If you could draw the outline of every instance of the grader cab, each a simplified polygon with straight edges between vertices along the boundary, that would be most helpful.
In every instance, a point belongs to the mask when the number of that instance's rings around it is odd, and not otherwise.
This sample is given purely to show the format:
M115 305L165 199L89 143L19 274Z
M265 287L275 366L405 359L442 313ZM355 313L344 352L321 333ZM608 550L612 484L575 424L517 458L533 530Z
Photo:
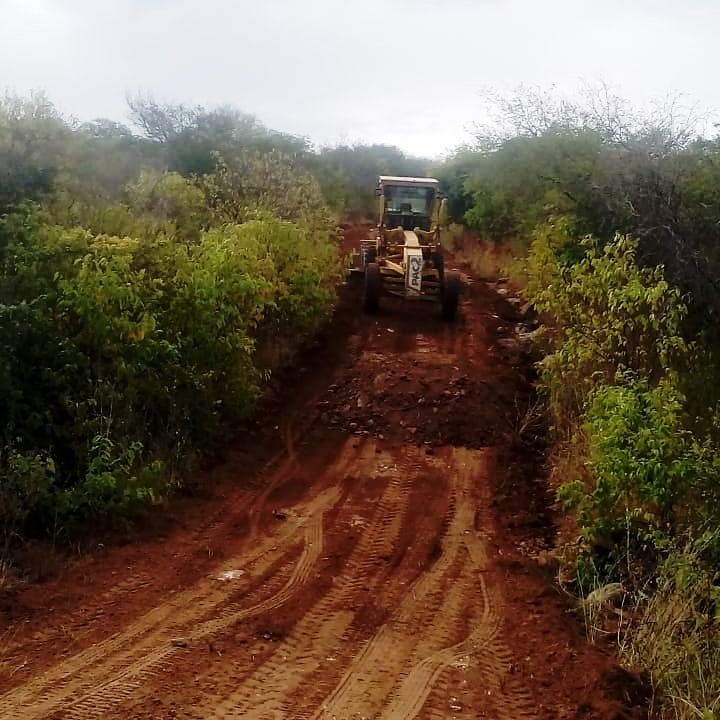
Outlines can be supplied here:
M369 238L360 242L358 272L364 273L364 307L367 312L377 312L382 296L387 294L413 300L428 300L440 303L445 320L455 320L461 286L460 273L444 269L444 257L440 236L446 207L439 190L439 181L433 178L379 176L376 192L378 206L377 215L378 221Z

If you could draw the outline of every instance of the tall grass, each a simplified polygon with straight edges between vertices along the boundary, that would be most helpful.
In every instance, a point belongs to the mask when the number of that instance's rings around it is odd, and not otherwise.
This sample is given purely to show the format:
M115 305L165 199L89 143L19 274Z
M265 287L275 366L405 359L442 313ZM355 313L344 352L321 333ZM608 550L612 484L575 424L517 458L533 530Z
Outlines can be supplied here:
M452 250L459 261L469 265L475 276L485 280L505 279L516 289L523 289L527 284L528 279L527 256L527 246L522 240L508 240L504 242L496 242L483 239L459 225L452 224L445 233L445 246Z
M709 544L718 544L718 532L671 552L659 570L655 586L643 597L639 597L637 608L638 618L621 645L622 656L626 662L646 669L652 680L655 696L654 715L665 720L715 720L720 712L720 573L709 564L704 552Z

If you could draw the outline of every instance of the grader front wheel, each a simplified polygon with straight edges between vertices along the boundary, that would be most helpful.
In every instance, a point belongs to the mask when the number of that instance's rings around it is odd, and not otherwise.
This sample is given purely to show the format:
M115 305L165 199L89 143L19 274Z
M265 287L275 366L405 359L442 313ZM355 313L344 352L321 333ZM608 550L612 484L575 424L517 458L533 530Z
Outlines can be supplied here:
M431 254L431 258L433 265L433 267L437 270L439 279L442 283L444 278L444 256L442 250L436 250Z
M382 277L378 263L373 262L367 264L365 268L364 293L364 308L367 313L376 313L379 308L380 299L382 292Z
M460 293L461 287L461 280L460 273L456 271L445 271L443 279L441 300L442 306L442 313L443 319L450 322L456 319Z

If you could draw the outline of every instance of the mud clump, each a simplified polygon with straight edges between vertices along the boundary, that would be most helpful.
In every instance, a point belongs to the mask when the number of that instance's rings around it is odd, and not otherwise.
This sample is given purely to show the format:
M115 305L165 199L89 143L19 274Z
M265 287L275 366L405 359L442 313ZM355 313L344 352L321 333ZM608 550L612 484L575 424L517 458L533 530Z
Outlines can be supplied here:
M429 445L450 445L477 448L494 444L511 430L512 422L505 408L509 400L500 388L495 388L486 380L457 367L439 366L430 358L397 368L388 368L385 359L362 354L358 363L347 371L318 402L322 420L331 426L353 433Z

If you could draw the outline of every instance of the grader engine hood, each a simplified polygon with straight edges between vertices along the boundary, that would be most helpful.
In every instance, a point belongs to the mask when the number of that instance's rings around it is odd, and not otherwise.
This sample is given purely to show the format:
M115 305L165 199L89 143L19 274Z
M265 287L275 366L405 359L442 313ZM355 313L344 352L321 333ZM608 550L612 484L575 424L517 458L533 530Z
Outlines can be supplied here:
M406 278L406 286L409 290L420 293L422 289L422 279L424 262L422 251L418 237L414 231L405 231L404 253L403 262Z

